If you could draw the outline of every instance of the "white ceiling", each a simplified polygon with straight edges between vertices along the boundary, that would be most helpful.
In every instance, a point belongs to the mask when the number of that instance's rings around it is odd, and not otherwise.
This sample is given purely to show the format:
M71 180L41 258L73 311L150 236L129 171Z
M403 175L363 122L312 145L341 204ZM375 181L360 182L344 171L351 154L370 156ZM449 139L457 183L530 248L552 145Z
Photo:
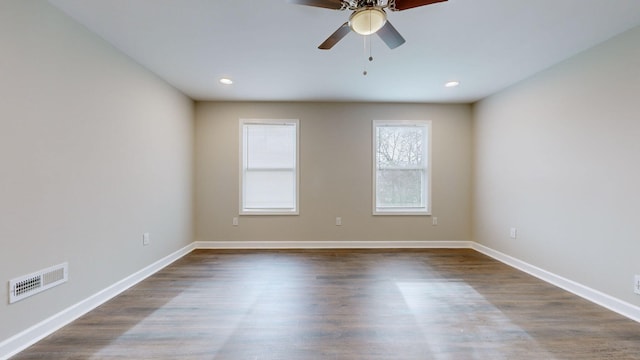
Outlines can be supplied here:
M455 0L388 14L389 20L408 42L392 51L375 35L371 40L374 61L369 63L363 48L364 42L361 36L351 33L328 52L316 47L349 18L350 11L338 11L292 4L284 0L49 0L55 5L193 99L206 100L433 102L473 102L494 93L615 35L640 24L640 0ZM462 83L458 88L444 88L443 83L456 79ZM230 86L221 85L217 80L225 75L236 82ZM366 65L368 76L361 75Z

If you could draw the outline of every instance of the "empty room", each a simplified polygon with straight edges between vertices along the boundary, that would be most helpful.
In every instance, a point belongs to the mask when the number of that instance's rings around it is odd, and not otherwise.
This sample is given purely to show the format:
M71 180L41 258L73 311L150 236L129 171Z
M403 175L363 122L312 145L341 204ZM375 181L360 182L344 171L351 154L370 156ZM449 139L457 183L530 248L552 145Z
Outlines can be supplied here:
M640 223L636 206L640 201L640 1L514 0L0 0L0 282L0 359L640 359Z

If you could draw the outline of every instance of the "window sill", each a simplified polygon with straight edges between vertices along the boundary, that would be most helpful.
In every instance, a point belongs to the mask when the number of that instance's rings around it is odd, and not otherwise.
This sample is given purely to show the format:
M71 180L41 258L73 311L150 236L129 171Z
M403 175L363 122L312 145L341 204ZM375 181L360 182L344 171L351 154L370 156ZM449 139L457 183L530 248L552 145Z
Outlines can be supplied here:
M374 216L432 216L431 212L427 211L414 211L400 210L396 211L384 210L374 210L373 213Z
M260 210L255 210L251 211L242 211L238 214L241 216L247 216L258 215L262 216L264 215L285 216L298 216L300 212L296 211L280 211Z

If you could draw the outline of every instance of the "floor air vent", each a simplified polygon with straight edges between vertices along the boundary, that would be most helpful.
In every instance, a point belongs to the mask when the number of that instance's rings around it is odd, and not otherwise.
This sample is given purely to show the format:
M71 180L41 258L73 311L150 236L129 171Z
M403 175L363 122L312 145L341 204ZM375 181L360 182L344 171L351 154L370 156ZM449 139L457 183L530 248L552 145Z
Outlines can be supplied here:
M34 273L10 280L9 285L10 289L9 294L9 303L13 303L63 283L67 281L68 277L68 263L65 263L54 266Z

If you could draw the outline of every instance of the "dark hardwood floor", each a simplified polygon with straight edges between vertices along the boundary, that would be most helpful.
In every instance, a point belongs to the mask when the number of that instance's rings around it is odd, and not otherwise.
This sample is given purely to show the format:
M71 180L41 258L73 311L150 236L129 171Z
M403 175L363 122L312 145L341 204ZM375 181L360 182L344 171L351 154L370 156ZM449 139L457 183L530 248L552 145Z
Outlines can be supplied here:
M602 308L471 250L431 249L419 250L195 251L100 307L19 354L14 359L306 359L640 359L640 324Z

